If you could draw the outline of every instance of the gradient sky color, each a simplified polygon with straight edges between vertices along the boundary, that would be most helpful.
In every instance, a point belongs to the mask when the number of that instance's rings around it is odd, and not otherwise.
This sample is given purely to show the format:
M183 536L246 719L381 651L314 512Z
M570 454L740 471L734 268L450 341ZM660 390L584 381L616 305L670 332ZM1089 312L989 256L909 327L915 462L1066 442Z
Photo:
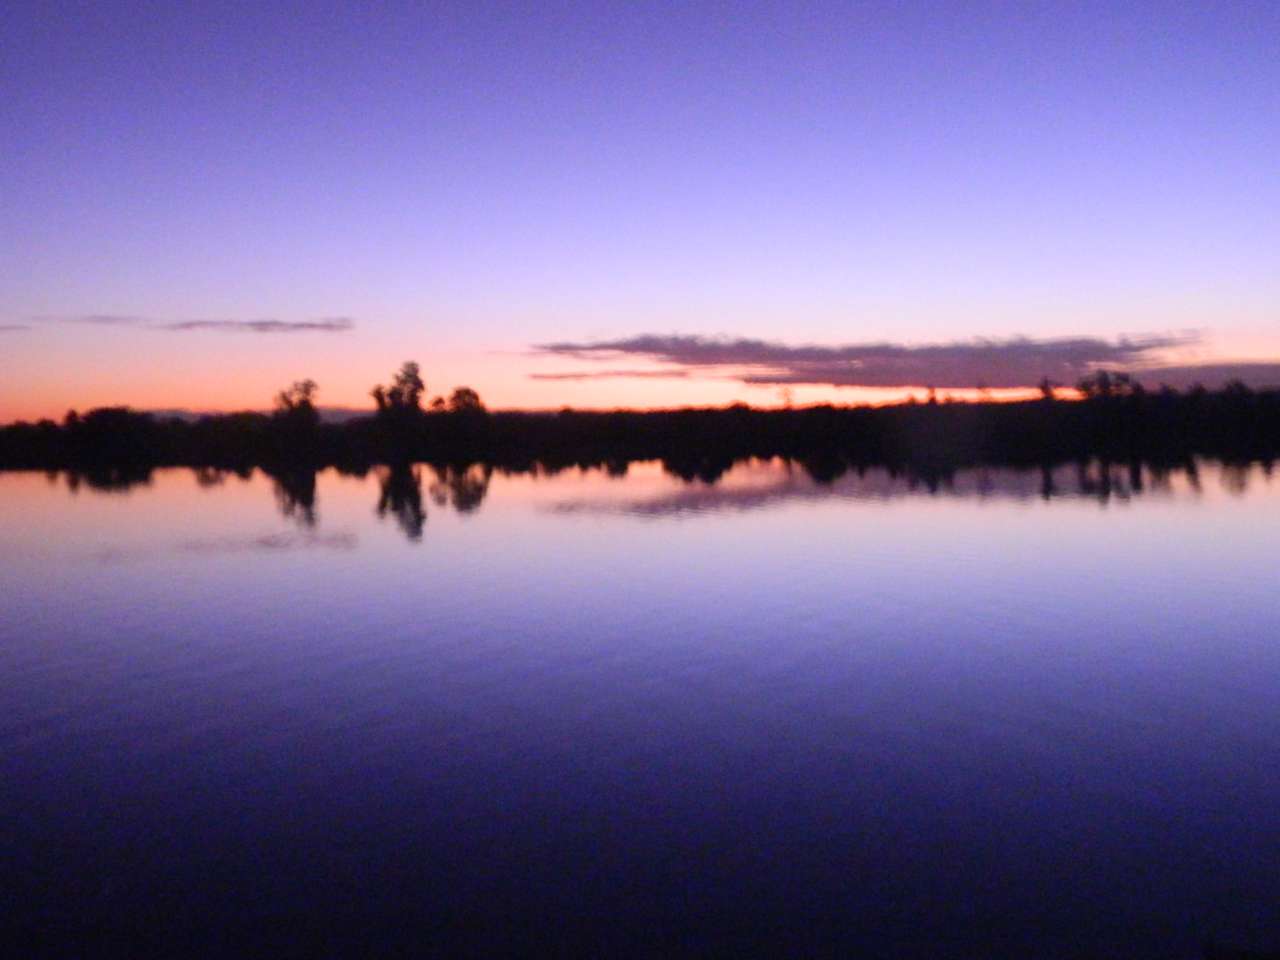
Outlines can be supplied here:
M367 406L367 390L407 357L421 361L433 393L466 382L498 408L778 401L778 390L715 373L672 378L533 379L530 375L600 369L600 363L532 352L533 345L676 333L798 343L942 343L971 338L1106 336L1201 332L1182 360L1270 360L1280 357L1280 3L556 4L60 4L17 0L0 20L0 421L104 403L218 409L265 405L278 387L304 375L320 381L324 404ZM795 399L858 399L860 390L797 386ZM243 322L328 323L336 329L253 332ZM171 326L199 320L231 321L195 330Z

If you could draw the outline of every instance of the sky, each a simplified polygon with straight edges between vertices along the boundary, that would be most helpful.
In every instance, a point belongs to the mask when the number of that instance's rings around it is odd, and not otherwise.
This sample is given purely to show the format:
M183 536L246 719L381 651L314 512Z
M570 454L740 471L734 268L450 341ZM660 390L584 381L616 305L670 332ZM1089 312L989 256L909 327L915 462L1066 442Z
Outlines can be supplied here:
M1061 383L1101 364L1153 370L1152 379L1190 383L1200 363L1214 376L1280 383L1280 3L648 3L56 3L15 0L0 21L0 422L107 404L209 410L266 407L277 389L305 376L319 381L321 404L361 407L404 359L421 362L432 395L466 383L495 408L666 406L693 403L868 402L927 385L947 390L1033 386L1037 369Z

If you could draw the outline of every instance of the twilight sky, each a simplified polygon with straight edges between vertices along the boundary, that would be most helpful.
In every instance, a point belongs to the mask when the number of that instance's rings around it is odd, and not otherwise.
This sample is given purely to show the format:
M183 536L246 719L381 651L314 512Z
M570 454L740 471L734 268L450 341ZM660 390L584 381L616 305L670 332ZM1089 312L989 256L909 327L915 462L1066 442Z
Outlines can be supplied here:
M209 409L265 406L276 388L305 375L320 381L323 404L367 406L367 390L408 357L421 361L432 393L468 383L496 408L778 401L784 387L798 400L901 397L903 385L1014 387L1037 371L1064 379L1096 363L1177 367L1165 379L1188 382L1187 364L1214 363L1210 383L1245 360L1249 379L1280 383L1280 3L1094 3L582 4L62 3L15 0L0 21L0 421L107 403Z

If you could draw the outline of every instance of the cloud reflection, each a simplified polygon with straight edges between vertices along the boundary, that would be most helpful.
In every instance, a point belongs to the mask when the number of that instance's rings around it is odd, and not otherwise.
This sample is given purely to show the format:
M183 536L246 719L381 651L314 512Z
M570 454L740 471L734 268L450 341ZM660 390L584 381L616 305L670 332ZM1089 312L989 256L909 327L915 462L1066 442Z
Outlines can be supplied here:
M350 532L321 533L300 531L296 532L279 532L247 537L232 537L186 540L177 547L184 552L205 554L323 549L352 550L359 544L358 536Z
M831 478L829 464L805 464L787 461L759 461L739 466L711 482L690 478L679 488L638 498L582 497L557 501L545 509L558 514L619 515L655 518L765 509L789 502L813 502L834 499L869 502L888 501L920 496L1031 502L1067 499L1089 499L1099 503L1124 502L1143 497L1199 496L1201 489L1201 468L1193 462L1173 467L1092 462L1031 469L979 468L932 474L903 469L875 468L846 468ZM1235 469L1222 467L1222 487L1235 494L1244 493L1255 468L1247 466ZM667 464L668 473L677 473Z

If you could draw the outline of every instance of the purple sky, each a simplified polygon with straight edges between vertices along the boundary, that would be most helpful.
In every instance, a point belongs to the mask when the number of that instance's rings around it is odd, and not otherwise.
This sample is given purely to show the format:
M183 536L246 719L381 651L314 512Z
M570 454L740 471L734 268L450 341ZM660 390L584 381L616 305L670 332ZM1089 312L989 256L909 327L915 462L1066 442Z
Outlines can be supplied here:
M561 377L608 371L609 357L538 350L538 345L629 341L647 335L744 339L778 345L946 345L972 339L1169 337L1183 344L1167 363L1280 358L1280 3L554 4L62 4L17 0L0 19L0 420L119 400L149 406L260 406L278 386L303 375L320 380L325 403L365 404L368 387L409 356L422 361L433 391L468 382L497 406L776 400L774 385L752 385L751 371L693 368L672 357L623 354L615 368L650 375L638 360L683 376ZM814 395L849 396L849 387L813 386Z

